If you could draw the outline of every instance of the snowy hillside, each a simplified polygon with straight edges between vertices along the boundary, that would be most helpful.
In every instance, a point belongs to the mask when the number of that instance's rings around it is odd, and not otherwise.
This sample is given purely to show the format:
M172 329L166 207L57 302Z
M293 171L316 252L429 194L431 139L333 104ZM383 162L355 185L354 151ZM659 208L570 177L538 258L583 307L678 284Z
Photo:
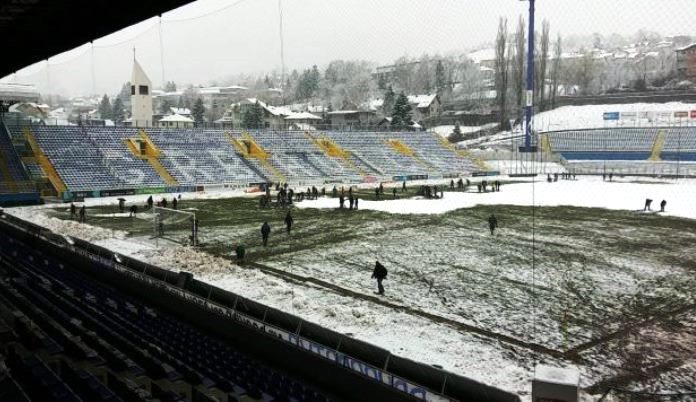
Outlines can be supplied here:
M696 118L688 118L692 110L696 110L696 104L690 103L673 102L669 103L646 103L566 106L537 114L533 121L535 131L547 131L592 128L649 126L656 125L696 125ZM604 113L616 113L619 120L604 120ZM686 116L681 118L677 116Z

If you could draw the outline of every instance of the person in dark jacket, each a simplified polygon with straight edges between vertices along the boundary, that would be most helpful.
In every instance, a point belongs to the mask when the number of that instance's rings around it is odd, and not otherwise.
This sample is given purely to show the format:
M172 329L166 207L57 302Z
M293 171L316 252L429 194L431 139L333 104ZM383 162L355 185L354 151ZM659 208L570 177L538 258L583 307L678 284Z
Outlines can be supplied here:
M660 204L660 212L665 212L665 208L667 203L666 200L662 200Z
M163 198L161 202L161 204L163 208L167 208L168 203L167 202L166 198Z
M262 240L264 248L266 246L267 246L268 239L271 231L271 228L268 222L264 222L261 228Z
M79 222L84 223L86 220L86 210L84 204L79 211Z
M172 206L174 210L177 210L178 205L178 201L177 198L173 198L172 202Z
M380 199L380 191L379 187L376 187L375 190L375 199L378 200Z
M236 245L235 249L236 259L237 264L243 264L245 255L245 246L241 243Z
M153 199L151 195L150 195L147 200L147 205L148 209L152 209L153 205Z
M353 191L349 191L349 210L352 210L354 205L354 198L352 192Z
M343 194L340 194L339 197L339 201L340 209L343 209L344 207L345 199Z
M358 207L358 197L356 196L354 200L354 209L356 209L357 211Z
M402 192L405 192L406 190L406 183L405 179L402 183Z
M396 199L397 191L396 187L394 187L392 191L393 195L393 199Z
M76 207L74 203L71 203L70 206L70 213L71 219L75 219L74 218L76 215Z
M372 276L372 278L377 280L378 288L378 294L383 295L384 293L384 288L382 282L387 276L387 269L378 261L376 261Z
M286 224L287 233L290 234L292 225L293 225L294 221L293 217L291 216L290 211L288 211L284 220L285 226Z
M132 205L130 208L130 212L129 216L131 217L135 217L137 214L137 205Z
M646 199L645 202L644 206L644 210L642 211L651 211L651 207L652 199Z
M493 234L494 236L494 232L497 227L498 227L498 223L497 219L493 213L488 219L489 227L492 236Z

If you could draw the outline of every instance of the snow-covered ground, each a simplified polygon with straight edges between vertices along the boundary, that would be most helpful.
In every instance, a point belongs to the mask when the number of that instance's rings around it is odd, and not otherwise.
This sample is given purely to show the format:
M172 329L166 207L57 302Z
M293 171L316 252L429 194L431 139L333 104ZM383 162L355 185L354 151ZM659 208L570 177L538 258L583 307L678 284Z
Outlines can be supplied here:
M658 208L661 200L668 200L666 215L696 219L696 181L690 180L671 181L659 180L637 183L616 178L613 182L603 181L601 177L582 178L581 180L561 180L549 184L544 177L537 177L533 183L516 183L503 185L500 192L477 193L445 192L444 198L436 200L428 200L420 198L386 201L360 201L360 208L399 214L439 214L458 209L481 205L559 206L563 205L621 210L635 210L642 209L646 198L654 199L653 208ZM318 200L306 201L298 204L298 208L337 208L337 200L329 198L323 198ZM483 180L494 181L496 177L476 179L473 183Z
M675 125L673 126L696 125L696 121L688 118L674 118L674 112L689 112L696 108L695 103L671 102L669 103L650 103L616 104L572 106L566 106L539 113L534 116L533 123L535 131L548 131L593 128L618 127L649 127L655 125L664 126ZM621 118L620 120L604 120L604 113L611 113L618 112Z
M259 271L239 268L226 259L189 248L158 245L146 237L129 237L127 233L54 218L44 206L6 209L10 213L61 233L85 239L111 249L171 269L191 271L200 279L250 298L385 348L398 355L432 364L438 364L451 371L528 397L534 361L540 357L529 351L465 332L453 327L338 293L312 284L295 284ZM473 278L482 277L467 285L467 291L476 293L481 303L468 304L473 300L470 294L457 296L457 283L443 284L435 271L427 270L413 280L431 284L435 294L421 286L398 290L400 284L408 285L407 270L418 268L390 266L394 278L388 283L394 302L417 307L450 318L510 333L511 323L526 329L529 311L505 311L499 300L514 305L525 298L524 286L488 287L500 280L523 283L529 280L527 273L495 262L494 253L487 260L471 253L475 250L462 244L489 244L489 236L468 234L460 239L458 234L438 232L436 226L421 231L405 228L396 240L397 248L378 251L382 253L405 253L414 264L436 257L437 248L460 249L465 267L473 271ZM543 177L534 182L505 183L499 193L474 193L446 192L441 200L412 199L379 201L361 200L359 208L402 215L432 216L478 205L497 205L576 206L628 211L640 211L646 198L654 199L653 208L658 208L662 198L668 201L666 215L696 219L696 181L686 180L677 181L617 179L611 183L594 178L546 183ZM358 243L344 250L344 246L322 250L321 256L300 252L281 258L269 258L268 264L300 274L322 278L340 275L341 284L349 289L364 291L373 287L368 274L360 269L347 270L330 264L350 256L355 267L367 267L383 236L377 235L374 242ZM614 265L627 265L626 270L618 270L610 276L590 278L609 297L617 288L638 289L646 282L665 273L647 264L640 265L636 259L627 259ZM534 339L537 343L559 345L558 330L552 321L539 319L543 339ZM300 203L299 208L337 208L337 199L324 198ZM183 194L185 199L202 199L245 195L240 190L219 193ZM537 278L539 285L553 287L555 282L551 272L540 265ZM585 384L605 368L599 367L581 367ZM117 204L117 199L87 199L87 205ZM595 227L587 229L601 235L605 223L597 222ZM514 233L514 237L524 244L530 234ZM413 250L402 247L415 241L423 247ZM144 203L146 196L130 196L128 200ZM567 363L544 357L548 364L563 365ZM487 298L487 291L508 296ZM547 235L547 240L563 243L563 239ZM585 249L593 247L590 243L571 245ZM513 336L525 338L525 334L512 332ZM484 178L473 178L473 184ZM539 233L537 238L543 240L544 234ZM582 330L570 327L571 332Z
M462 134L467 135L494 128L499 124L495 123L491 123L489 124L485 124L481 126L468 126L460 125L460 130ZM438 125L427 130L436 133L444 137L448 137L453 131L455 126L453 125Z

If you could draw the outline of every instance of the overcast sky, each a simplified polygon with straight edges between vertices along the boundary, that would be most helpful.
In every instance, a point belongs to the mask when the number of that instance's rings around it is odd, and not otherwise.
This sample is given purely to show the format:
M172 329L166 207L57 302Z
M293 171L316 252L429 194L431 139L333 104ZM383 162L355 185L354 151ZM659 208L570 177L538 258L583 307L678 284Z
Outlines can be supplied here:
M160 19L153 18L94 41L93 49L89 44L51 58L47 70L45 60L2 80L35 83L41 91L73 96L93 93L116 93L122 83L129 80L134 46L138 58L156 87L165 79L182 84L203 84L236 74L281 70L278 0L200 0L162 15L160 48ZM285 60L286 70L314 65L322 66L334 59L365 59L387 64L399 56L457 52L478 47L494 40L499 15L508 17L512 29L518 14L527 15L528 3L517 0L282 0ZM536 0L538 27L543 17L550 21L553 37L559 30L562 35L601 33L632 34L642 28L666 34L696 34L696 0Z

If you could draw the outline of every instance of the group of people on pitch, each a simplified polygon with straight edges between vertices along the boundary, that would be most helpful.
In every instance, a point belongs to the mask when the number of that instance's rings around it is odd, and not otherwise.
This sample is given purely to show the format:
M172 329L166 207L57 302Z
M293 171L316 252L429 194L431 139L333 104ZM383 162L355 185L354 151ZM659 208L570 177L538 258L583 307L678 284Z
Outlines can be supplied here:
M70 203L70 218L73 219L78 216L78 221L83 224L86 220L86 209L84 203L80 208L78 212L77 207L74 203ZM181 201L181 193L177 197L173 197L171 203L172 209L178 210L179 199ZM135 217L138 211L138 207L135 203L129 207L129 217ZM125 198L119 198L118 206L120 214L125 212ZM153 198L150 194L146 201L146 210L153 208L154 202ZM169 204L166 198L163 197L157 204L158 207L168 208Z

